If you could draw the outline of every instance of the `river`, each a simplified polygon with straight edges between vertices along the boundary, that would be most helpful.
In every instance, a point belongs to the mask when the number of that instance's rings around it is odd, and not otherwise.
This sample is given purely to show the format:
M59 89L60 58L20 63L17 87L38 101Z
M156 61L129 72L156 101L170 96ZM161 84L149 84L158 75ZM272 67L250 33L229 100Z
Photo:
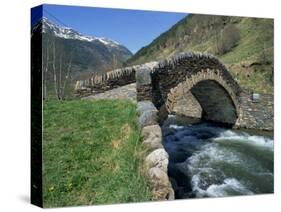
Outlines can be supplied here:
M250 131L235 130L224 128L216 124L177 116L169 115L169 118L163 123L162 127L164 147L169 155L168 175L175 191L175 199L210 197L219 197L239 195L247 195L273 193L274 185L274 178L273 159L274 153L272 132Z

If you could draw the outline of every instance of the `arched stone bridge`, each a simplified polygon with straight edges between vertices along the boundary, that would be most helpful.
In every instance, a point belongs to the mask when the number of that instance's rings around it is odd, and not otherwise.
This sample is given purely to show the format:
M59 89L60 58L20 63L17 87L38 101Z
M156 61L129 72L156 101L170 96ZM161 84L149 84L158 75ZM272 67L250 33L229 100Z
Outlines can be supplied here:
M240 101L239 97L242 90L227 70L225 66L220 63L215 57L209 55L199 54L192 54L191 53L178 55L170 60L159 62L157 66L153 68L143 68L136 72L137 90L137 97L139 101L147 100L151 100L159 110L171 113L175 104L179 96L183 96L187 94L192 94L201 106L202 110L202 117L205 119L234 125L240 113Z
M182 53L168 60L146 63L146 64L115 70L99 76L94 76L88 80L81 83L75 88L79 91L82 84L92 92L100 92L136 81L137 101L151 101L159 111L162 117L173 112L176 104L179 99L186 98L186 110L187 115L201 117L204 119L222 123L237 127L241 127L265 129L273 129L273 95L260 95L259 99L254 101L252 97L252 93L241 88L224 65L215 57L211 55L196 53Z

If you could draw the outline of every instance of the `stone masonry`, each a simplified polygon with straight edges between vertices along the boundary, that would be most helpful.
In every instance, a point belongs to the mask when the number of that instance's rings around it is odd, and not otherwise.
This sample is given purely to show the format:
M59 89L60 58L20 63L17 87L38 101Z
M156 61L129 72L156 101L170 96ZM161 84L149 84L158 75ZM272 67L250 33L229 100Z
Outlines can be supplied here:
M148 154L145 159L145 168L146 174L150 184L152 192L152 200L174 200L174 191L168 177L168 165L169 157L162 144L162 132L160 127L158 123L158 111L151 101L143 101L138 103L137 108L139 115L139 124L142 130L143 141L143 145L148 149Z
M242 127L267 130L273 130L273 95L261 95L260 101L254 102L251 97L252 93L248 91L243 90L233 78L227 69L218 59L211 55L187 53L183 53L173 58L155 63L153 67L144 67L136 73L137 100L140 101L148 100L154 103L161 116L165 116L169 113L179 111L179 107L175 108L179 99L183 98L186 94L190 97L186 102L191 104L181 106L187 108L181 109L183 115L198 117L201 110L201 118L208 120L223 123L235 127Z
M151 101L159 111L160 120L164 118L169 113L179 113L185 115L202 118L208 120L227 124L233 127L241 127L262 129L269 130L273 130L273 96L268 94L261 94L259 101L252 100L252 92L242 89L232 77L230 73L227 69L218 59L211 55L198 53L182 53L167 60L150 62L145 64L114 70L102 75L96 75L85 81L78 81L76 85L76 92L81 96L103 92L124 85L136 82L137 101ZM177 104L180 102L186 104Z

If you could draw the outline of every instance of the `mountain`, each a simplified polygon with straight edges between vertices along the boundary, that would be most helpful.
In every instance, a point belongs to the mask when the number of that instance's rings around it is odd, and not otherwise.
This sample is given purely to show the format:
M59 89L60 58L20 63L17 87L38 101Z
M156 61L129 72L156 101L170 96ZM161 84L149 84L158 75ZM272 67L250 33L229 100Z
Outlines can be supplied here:
M43 98L55 98L59 99L72 98L73 96L74 86L76 81L82 79L87 79L95 73L102 73L121 67L124 61L131 57L132 53L124 46L108 38L89 36L84 35L73 29L55 24L46 18L42 18L39 22L32 27L31 36L31 56L32 62L31 66L34 73L38 70L39 67L42 67L43 79Z
M84 78L96 72L103 72L108 71L113 68L117 68L121 66L123 62L132 56L132 54L126 47L115 41L108 38L89 36L84 35L73 29L72 28L60 26L52 22L44 17L32 28L32 36L43 33L42 34L43 45L42 48L45 49L49 46L50 47L55 41L56 45L60 47L60 53L65 55L67 59L68 58L72 58L72 71L71 69L72 76L70 76L74 79Z
M128 54L130 54L129 50L128 50L123 46L117 42L109 39L108 38L89 36L83 35L73 29L72 28L59 26L53 23L46 18L44 16L42 19L43 25L42 32L45 33L50 33L58 37L66 39L72 39L77 40L86 41L90 42L97 41L103 44L110 49L111 48L117 48L117 49L121 48L126 50Z
M170 57L179 52L186 51L206 52L216 55L230 70L235 79L244 87L259 92L273 92L273 19L224 16L190 14L181 20L168 30L158 37L147 46L142 48L132 57L127 60L125 65L139 64L153 60L158 60Z

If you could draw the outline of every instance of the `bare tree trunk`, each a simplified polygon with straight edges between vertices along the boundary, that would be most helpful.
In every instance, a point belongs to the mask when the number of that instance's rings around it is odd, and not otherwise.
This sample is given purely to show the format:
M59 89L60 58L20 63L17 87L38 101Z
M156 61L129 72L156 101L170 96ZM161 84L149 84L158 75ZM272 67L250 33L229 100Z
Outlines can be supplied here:
M43 71L43 98L44 100L47 96L47 74L49 67L49 42L47 39L46 55L45 63L43 58L43 65L42 63Z
M117 62L115 54L113 54L112 61L112 70L116 69L117 67Z
M55 44L55 40L53 43L53 67L54 87L55 93L57 98L60 99L58 92L57 85L57 80L56 65L56 53Z
M72 52L71 55L69 63L67 69L67 73L65 77L64 84L62 88L62 97L64 100L65 96L65 90L68 78L69 78L70 71L72 66Z
M46 75L45 77L46 73L45 75L46 63L47 63L44 59L44 53L46 52L42 52L42 91L43 99L45 99L45 81Z
M212 18L213 22L213 26L215 30L215 36L216 48L216 52L218 55L220 50L219 47L219 34L218 27L217 29L215 25L216 23L215 17Z
M60 98L64 98L62 96L62 54L60 57L59 73L58 87L58 91Z

